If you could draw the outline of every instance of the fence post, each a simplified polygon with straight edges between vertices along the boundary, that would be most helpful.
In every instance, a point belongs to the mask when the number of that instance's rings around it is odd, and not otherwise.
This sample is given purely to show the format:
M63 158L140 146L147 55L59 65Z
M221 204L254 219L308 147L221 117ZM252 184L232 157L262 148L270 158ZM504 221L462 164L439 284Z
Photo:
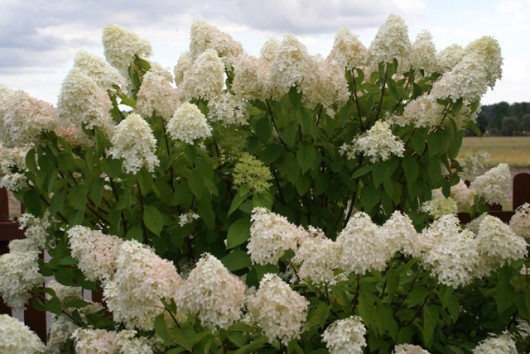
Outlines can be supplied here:
M514 176L513 181L513 210L522 205L526 202L530 203L530 173L519 173Z

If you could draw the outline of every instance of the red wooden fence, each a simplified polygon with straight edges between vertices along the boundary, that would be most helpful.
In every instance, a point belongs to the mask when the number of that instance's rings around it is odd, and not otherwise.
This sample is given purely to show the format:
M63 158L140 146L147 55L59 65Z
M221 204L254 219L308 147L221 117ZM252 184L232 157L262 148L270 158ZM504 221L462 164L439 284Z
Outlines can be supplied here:
M16 220L10 220L8 195L5 189L0 189L0 255L8 252L8 244L10 240L24 238L24 232L19 229L19 225ZM514 176L513 183L513 211L502 211L499 205L490 207L490 214L498 217L507 223L514 213L515 209L526 202L530 202L530 173L520 173ZM45 341L46 335L46 314L43 312L35 311L30 307L24 311L24 321L30 328L36 332L43 341ZM0 314L12 314L11 309L5 305L0 296ZM460 214L461 221L469 220L469 216L465 214Z

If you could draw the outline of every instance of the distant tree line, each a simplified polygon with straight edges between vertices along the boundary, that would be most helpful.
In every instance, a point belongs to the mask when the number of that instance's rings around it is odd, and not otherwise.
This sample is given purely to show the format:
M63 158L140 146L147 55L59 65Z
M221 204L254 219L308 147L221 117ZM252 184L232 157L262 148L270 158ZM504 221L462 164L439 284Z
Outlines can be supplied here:
M477 118L476 124L483 136L530 136L530 103L528 102L515 103L511 104L503 101L495 104L482 106L482 109ZM476 134L469 130L467 135L474 135Z

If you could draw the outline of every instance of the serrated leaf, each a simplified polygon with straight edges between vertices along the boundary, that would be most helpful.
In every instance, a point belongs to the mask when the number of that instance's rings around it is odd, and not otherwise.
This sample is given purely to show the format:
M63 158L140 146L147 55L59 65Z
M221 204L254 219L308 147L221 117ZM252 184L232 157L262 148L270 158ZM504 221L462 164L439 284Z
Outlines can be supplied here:
M68 200L70 204L74 209L79 210L85 210L87 204L88 196L88 188L85 184L81 184L71 188L68 194Z
M419 175L419 168L418 163L415 158L409 155L408 155L403 158L402 164L405 175L407 182L407 183L411 184L414 183Z
M304 173L312 167L315 161L317 153L315 147L311 144L307 142L303 141L299 145L299 147L296 155L297 161L301 169L302 173Z
M229 217L234 211L238 209L241 204L242 203L247 199L251 186L247 184L240 187L234 198L231 203L228 213Z
M248 267L251 263L250 256L246 252L241 250L236 251L228 254L221 259L221 261L228 270L232 272L238 270Z

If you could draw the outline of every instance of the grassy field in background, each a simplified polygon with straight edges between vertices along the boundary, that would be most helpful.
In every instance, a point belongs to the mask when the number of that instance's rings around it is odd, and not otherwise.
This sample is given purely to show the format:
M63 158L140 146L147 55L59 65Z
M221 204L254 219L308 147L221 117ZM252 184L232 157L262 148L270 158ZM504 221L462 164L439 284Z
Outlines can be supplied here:
M465 137L459 154L458 160L464 160L467 156L474 155L481 151L489 152L491 168L502 162L508 163L511 168L530 169L530 137Z

